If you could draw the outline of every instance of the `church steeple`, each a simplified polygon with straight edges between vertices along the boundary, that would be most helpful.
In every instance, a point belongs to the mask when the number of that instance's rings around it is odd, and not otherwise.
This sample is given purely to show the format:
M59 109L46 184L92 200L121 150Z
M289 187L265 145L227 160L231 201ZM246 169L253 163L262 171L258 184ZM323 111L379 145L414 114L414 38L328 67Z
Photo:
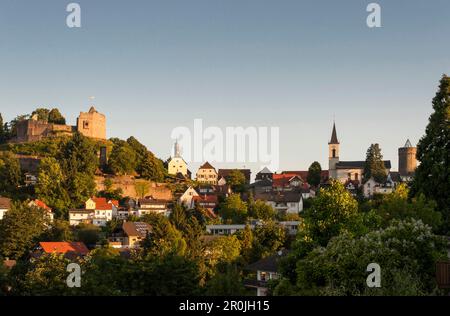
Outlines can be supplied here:
M331 139L329 143L330 144L339 144L339 141L338 141L336 129L335 122L333 122L333 127Z
M337 137L335 122L333 122L333 128L330 142L328 143L329 151L329 177L333 179L337 179L337 173L336 166L339 162L339 150L340 144Z
M178 143L178 141L177 139L174 145L174 156L175 158L179 158L181 157L181 153L180 146Z

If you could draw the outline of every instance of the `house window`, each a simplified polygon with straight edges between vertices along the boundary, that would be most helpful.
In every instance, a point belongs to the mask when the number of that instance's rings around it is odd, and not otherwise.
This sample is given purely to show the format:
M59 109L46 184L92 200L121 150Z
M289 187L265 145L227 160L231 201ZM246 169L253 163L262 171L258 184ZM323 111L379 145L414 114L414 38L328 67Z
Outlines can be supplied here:
M87 121L83 121L83 127L84 129L88 129L89 127L89 122Z
M348 178L350 181L351 177L351 173L348 173Z
M336 149L332 149L332 157L335 158L336 158Z
M355 180L359 180L359 174L357 173L355 173Z

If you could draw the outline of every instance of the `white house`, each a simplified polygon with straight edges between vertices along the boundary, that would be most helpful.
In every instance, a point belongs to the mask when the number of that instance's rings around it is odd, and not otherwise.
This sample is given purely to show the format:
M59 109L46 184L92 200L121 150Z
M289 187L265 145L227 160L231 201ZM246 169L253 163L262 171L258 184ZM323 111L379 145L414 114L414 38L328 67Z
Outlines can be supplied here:
M119 203L115 200L108 200L105 198L89 198L85 203L85 209L95 211L92 219L92 223L97 226L105 226L107 222L112 220L113 216L117 216Z
M286 191L282 192L272 192L264 193L266 192L260 193L255 195L255 200L260 200L264 201L269 205L273 207L277 212L284 212L290 214L296 214L300 213L303 209L303 197L301 192L295 191Z
M82 223L88 224L92 224L94 215L94 211L93 210L79 209L73 209L69 210L69 224L72 226L76 226Z
M387 180L383 183L381 184L377 182L372 178L371 178L363 184L363 192L365 197L368 198L372 197L375 194L389 194L394 192L395 188L395 184L392 180L390 176L391 175L388 175Z
M287 254L287 251L282 251L280 250L277 254L267 257L247 266L246 269L247 270L256 272L256 280L247 280L244 285L247 287L256 289L256 296L267 296L268 292L268 282L271 280L275 280L279 278L278 267L280 259Z
M153 213L160 214L167 216L168 216L170 212L169 211L168 205L170 201L161 199L156 199L151 196L141 199L138 200L137 209L132 213L135 215L141 217L147 214Z
M242 224L225 224L221 225L206 225L206 229L207 233L214 235L231 235L237 232L245 229L246 225ZM249 225L253 230L254 226L255 225Z
M43 201L37 199L32 201L27 205L40 208L46 211L46 213L51 223L52 221L53 223L54 215L51 208L46 205Z
M198 193L191 185L180 197L178 201L179 201L180 204L184 205L189 208L190 206L191 208L193 198L200 195Z

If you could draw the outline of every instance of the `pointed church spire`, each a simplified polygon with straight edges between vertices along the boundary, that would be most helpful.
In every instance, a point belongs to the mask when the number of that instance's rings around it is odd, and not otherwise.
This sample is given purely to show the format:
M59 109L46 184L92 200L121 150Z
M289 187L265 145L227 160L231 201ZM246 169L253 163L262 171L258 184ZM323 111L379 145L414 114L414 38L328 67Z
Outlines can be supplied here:
M181 157L181 152L180 147L178 143L178 141L177 139L174 145L174 157L179 158Z
M331 139L329 143L330 144L339 144L339 142L337 138L337 134L335 124L335 122L333 122L333 127Z

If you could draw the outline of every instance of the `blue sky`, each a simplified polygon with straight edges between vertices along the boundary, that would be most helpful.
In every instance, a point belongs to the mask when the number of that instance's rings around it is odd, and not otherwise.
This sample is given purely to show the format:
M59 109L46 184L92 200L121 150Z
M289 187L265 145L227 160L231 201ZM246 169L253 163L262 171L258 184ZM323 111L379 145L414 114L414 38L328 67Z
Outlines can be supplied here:
M82 6L82 28L72 30L66 26L66 7L71 1L55 0L26 1L22 0L1 0L0 8L0 111L7 120L41 106L60 108L70 124L74 124L78 113L89 108L89 96L95 96L95 106L107 115L108 137L126 138L133 134L160 157L167 158L172 147L170 136L172 129L178 126L193 127L193 119L202 118L205 126L280 126L280 170L306 169L316 159L327 169L328 143L334 115L341 144L341 160L362 160L370 143L379 142L385 159L391 159L396 170L398 149L409 137L414 145L424 132L431 109L431 101L442 73L450 73L450 18L450 2L446 0L418 1L409 0L377 1L382 7L382 28L371 29L366 26L366 5L373 1L354 0L340 1L192 0L138 1L94 0L74 1ZM195 170L199 164L193 164L190 169ZM217 166L243 166L218 164Z

